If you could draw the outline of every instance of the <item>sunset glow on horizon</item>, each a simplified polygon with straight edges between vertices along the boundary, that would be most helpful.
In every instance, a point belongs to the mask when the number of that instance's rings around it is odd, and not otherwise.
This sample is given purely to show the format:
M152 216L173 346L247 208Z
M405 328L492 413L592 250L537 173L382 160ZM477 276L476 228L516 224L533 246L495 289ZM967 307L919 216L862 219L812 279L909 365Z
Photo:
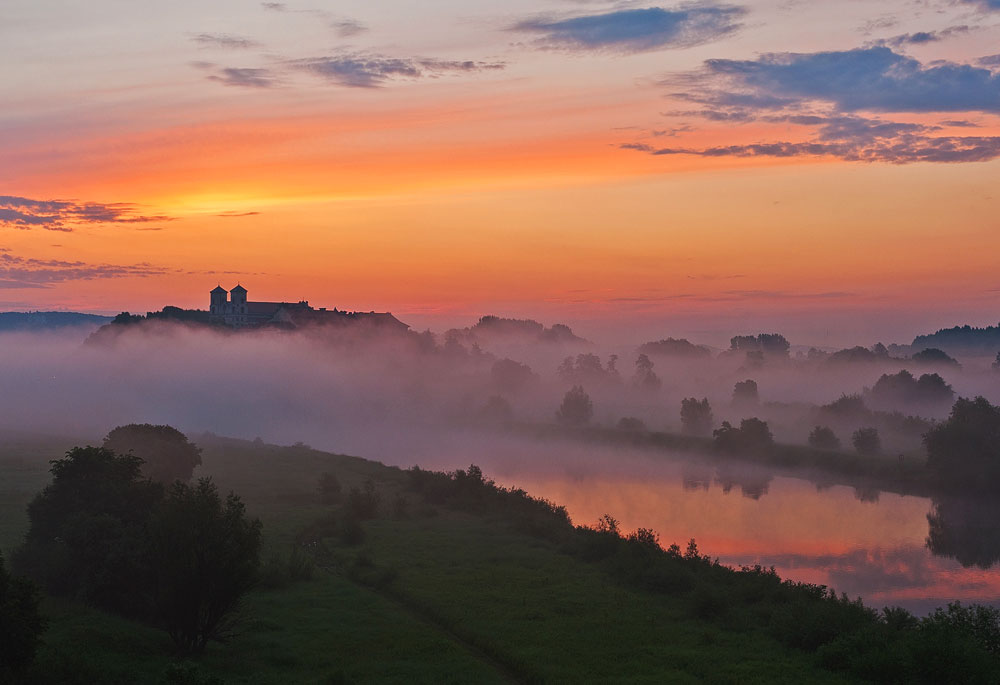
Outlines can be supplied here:
M159 6L108 0L81 5L57 0L10 0L0 11L0 89L0 310L55 309L108 313L155 310L167 305L205 309L210 287L242 283L263 300L298 300L347 309L391 311L416 329L468 325L484 313L570 323L592 338L622 324L661 337L683 334L713 345L746 328L782 329L795 344L898 342L943 326L996 324L1000 235L1000 15L995 3L963 0L813 3L764 0L735 4L536 3L519 0L498 7L475 3L260 2L219 0L209 12L191 0Z

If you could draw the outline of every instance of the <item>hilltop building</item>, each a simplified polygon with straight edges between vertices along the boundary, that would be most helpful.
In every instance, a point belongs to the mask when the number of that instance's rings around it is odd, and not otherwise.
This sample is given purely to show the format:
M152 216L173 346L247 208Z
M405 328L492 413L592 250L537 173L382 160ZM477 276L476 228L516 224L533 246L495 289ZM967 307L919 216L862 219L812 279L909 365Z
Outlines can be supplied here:
M389 313L365 312L346 312L335 309L313 308L304 300L295 303L283 302L262 302L248 301L248 290L239 284L230 291L218 286L210 292L209 322L220 323L235 328L257 327L267 325L284 327L293 326L362 323L400 332L408 330L409 326L397 319Z

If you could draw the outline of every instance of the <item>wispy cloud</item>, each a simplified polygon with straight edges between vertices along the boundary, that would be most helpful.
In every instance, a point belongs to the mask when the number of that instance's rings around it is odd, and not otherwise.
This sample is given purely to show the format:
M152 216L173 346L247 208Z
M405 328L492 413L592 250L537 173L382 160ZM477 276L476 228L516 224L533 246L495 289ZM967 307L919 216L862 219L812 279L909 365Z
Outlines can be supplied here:
M360 22L352 19L342 19L338 20L334 20L331 25L339 37L351 37L362 33L368 31L368 27Z
M739 20L747 13L744 8L727 5L689 4L673 9L655 7L640 9L625 9L597 14L562 17L545 16L524 20L510 27L510 31L541 34L533 43L539 48L632 53L667 48L682 48L709 42L733 33L740 27Z
M287 11L287 4L280 2L261 2L261 6L266 10L281 12Z
M863 35L867 36L878 31L889 29L899 24L899 18L892 15L884 15L884 16L868 20L865 24L861 26L859 30Z
M417 79L425 77L435 77L448 73L466 73L499 70L506 68L504 63L441 60L417 58L396 58L376 54L346 53L338 55L297 60L291 62L294 67L321 77L342 86L362 88L374 88L396 79Z
M783 104L813 100L828 102L843 111L927 112L976 111L1000 112L1000 75L987 68L945 61L924 65L914 58L899 54L887 47L870 47L851 50L800 54L796 53L767 54L756 60L715 59L706 62L703 76L716 90L713 100L720 104L736 104L749 98Z
M1000 0L957 0L959 3L978 6L981 9L985 11L1000 11Z
M896 48L904 47L910 45L920 45L939 42L955 36L960 36L968 34L972 29L967 25L959 25L936 31L925 31L903 34L872 42L874 46L888 46Z
M139 278L167 274L170 270L143 262L130 265L98 264L89 264L81 261L43 260L16 256L7 252L0 252L0 289L49 288L60 282L117 278Z
M944 128L977 126L968 120L953 118L936 125L898 121L899 115L939 112L975 112L1000 113L1000 75L985 67L941 61L925 64L882 45L837 52L768 54L754 60L708 60L700 71L676 75L662 82L673 89L672 96L696 104L696 108L664 113L671 118L695 117L737 125L751 122L789 125L802 129L802 139L761 140L708 147L656 144L649 138L624 143L620 147L656 155L694 155L704 157L832 157L844 160L901 164L920 162L977 162L1000 158L1000 136L948 136ZM867 112L885 112L886 117L871 117Z
M625 143L621 148L636 150L658 156L675 155L691 155L705 157L759 157L782 158L805 157L833 157L847 161L880 162L903 164L919 162L975 162L988 161L1000 157L1000 136L934 136L915 134L903 134L895 137L857 137L831 141L816 139L800 142L777 141L701 148L687 147L656 147L641 143Z
M228 49L246 49L257 48L261 46L259 42L251 39L231 34L209 33L201 33L192 37L192 40L206 47L216 47Z
M75 200L37 200L13 196L0 196L0 227L27 229L38 228L57 231L71 231L80 226L106 224L141 224L155 222L169 221L173 218L165 215L147 215L140 213L138 205L128 203L114 203L82 202Z
M271 69L259 68L246 68L220 67L206 78L222 83L223 85L250 88L269 88L277 85L278 81L276 74Z

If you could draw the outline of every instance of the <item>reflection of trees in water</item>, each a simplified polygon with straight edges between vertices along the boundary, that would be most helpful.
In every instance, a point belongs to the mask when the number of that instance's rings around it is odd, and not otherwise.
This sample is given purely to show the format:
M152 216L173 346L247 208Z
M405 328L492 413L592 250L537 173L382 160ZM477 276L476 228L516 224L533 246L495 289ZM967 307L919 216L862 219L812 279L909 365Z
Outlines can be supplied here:
M687 491L702 490L708 490L713 483L721 487L725 494L729 494L735 486L739 488L743 496L756 500L767 493L773 475L754 469L741 468L737 465L723 464L717 465L690 463L684 466L681 473L683 489Z
M860 485L854 487L854 495L857 500L864 503L876 503L880 500L881 491L879 488L871 485Z
M713 479L714 471L714 467L704 464L686 463L682 470L682 483L684 491L703 490L708 490Z
M1000 561L1000 502L979 499L950 497L933 499L933 510L927 515L929 527L926 543L932 554L956 559L966 568L974 566L984 569L989 569Z
M837 484L836 480L820 472L817 472L810 476L810 480L814 485L817 493L822 493L828 490Z
M743 496L756 500L768 492L769 485L773 477L772 475L759 472L748 471L721 464L717 469L715 482L722 487L724 493L728 494L734 486L738 486Z

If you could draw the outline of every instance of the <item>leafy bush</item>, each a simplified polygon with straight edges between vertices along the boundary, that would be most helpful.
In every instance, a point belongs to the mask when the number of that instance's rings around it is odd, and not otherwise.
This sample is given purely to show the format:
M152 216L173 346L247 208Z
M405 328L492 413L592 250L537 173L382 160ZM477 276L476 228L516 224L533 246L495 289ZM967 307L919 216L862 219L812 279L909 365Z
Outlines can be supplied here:
M29 527L23 547L17 552L14 561L19 571L33 578L52 594L77 598L126 615L138 616L149 612L138 584L144 576L143 567L145 525L153 509L164 494L162 486L141 479L142 459L132 455L118 455L103 447L78 447L68 451L65 458L51 462L52 481L28 506Z
M618 430L633 433L644 433L648 430L646 424L640 419L633 417L622 417L618 422L617 426Z
M936 408L943 404L947 406L953 401L954 392L951 386L937 373L921 375L917 380L909 371L903 370L894 375L884 374L877 381L870 392L870 396L875 405L886 407L901 405L915 405L928 408Z
M864 455L875 455L881 453L881 441L877 429L869 427L856 430L852 436L852 443L858 453Z
M318 489L321 503L326 504L335 504L340 501L342 493L342 486L335 474L327 472L325 472L319 477Z
M491 378L495 388L502 393L517 394L539 380L538 375L534 373L530 367L508 358L495 361L491 369Z
M816 426L809 435L808 444L816 449L835 450L840 449L841 445L840 440L830 428L825 426Z
M762 453L774 445L773 437L766 422L756 418L749 418L741 421L740 427L736 428L724 421L721 427L713 432L716 449L723 452L739 452Z
M362 489L353 486L349 491L346 499L345 508L347 514L359 520L364 520L375 518L378 514L381 497L376 490L374 482L370 479L365 481Z
M583 425L589 423L593 415L593 405L589 396L581 386L573 386L566 394L556 415L557 420L562 423L570 425Z
M710 433L714 424L713 413L706 397L699 401L695 398L686 398L682 400L680 414L683 432L690 435L704 436Z
M942 350L937 348L927 348L911 356L912 360L919 363L931 365L940 365L960 367L960 363Z
M735 384L732 397L732 402L734 406L752 406L759 403L759 396L758 387L756 382L750 379Z
M258 573L257 587L270 590L282 588L296 582L311 580L315 571L315 563L312 557L303 552L301 545L294 545L286 558L277 552L273 552L261 563Z
M24 578L11 576L5 566L2 556L0 556L0 682L13 682L33 661L44 627L44 623L39 613L40 596L34 584Z
M494 481L486 478L479 467L473 464L466 471L460 470L449 473L439 473L414 467L407 471L409 489L421 495L428 504L446 506L463 511L491 515L510 523L515 529L530 535L551 540L563 539L572 528L568 515L564 507L556 505L548 500L532 497L522 489L497 486Z
M165 499L152 515L148 528L150 572L152 577L153 600L157 616L171 637L180 654L202 653L209 640L224 641L231 635L234 615L244 594L252 588L257 579L261 530L260 520L246 518L244 504L232 493L223 500L211 479L201 479L193 486L178 482L171 489Z
M143 460L142 470L144 475L154 481L169 484L176 480L187 481L191 479L195 467L201 464L201 450L182 433L169 425L131 424L114 428L104 439L103 447L118 454L134 454Z
M661 387L662 383L658 376L653 370L654 364L646 354L640 354L635 363L636 370L632 381L633 385L639 389L652 392L657 390Z
M994 406L981 396L972 400L961 398L955 403L947 420L931 428L923 437L928 455L928 467L941 482L948 486L975 489L986 489L995 487L1000 480L1000 407Z

